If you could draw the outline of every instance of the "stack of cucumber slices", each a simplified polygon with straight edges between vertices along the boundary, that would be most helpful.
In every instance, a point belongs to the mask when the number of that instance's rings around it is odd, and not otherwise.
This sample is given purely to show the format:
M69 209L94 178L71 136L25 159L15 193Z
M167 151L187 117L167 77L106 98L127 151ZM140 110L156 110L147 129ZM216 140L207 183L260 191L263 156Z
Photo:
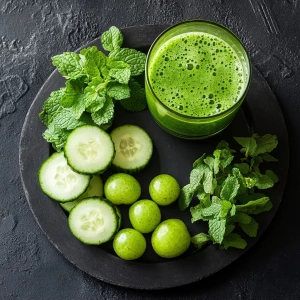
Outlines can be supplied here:
M39 171L39 181L42 191L48 196L59 203L69 214L68 221L70 229L74 236L84 243L94 245L98 245L111 240L119 230L121 225L121 215L119 209L112 203L103 197L103 183L99 174L103 173L112 165L118 170L123 172L132 174L141 171L148 163L152 155L153 146L149 135L140 127L133 125L124 125L116 128L109 134L97 126L85 125L75 129L69 134L63 152L57 152L51 155L42 165Z

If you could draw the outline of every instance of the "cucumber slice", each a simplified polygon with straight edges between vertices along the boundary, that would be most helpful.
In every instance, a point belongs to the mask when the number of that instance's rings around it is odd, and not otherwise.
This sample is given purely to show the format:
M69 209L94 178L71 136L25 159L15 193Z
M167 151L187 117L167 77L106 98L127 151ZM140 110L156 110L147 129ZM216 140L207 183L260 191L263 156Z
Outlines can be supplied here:
M72 209L68 218L68 222L70 230L74 236L82 242L86 244L97 245L104 243L110 240L116 233L118 229L119 223L119 216L116 211L114 205L107 200L102 198L96 197L92 197L83 200Z
M86 191L90 181L90 176L86 175L79 174L73 171L68 165L63 152L59 152L51 155L42 165L39 171L38 177L41 188L46 195L55 200L59 202L66 202L71 201L78 198L82 194Z
M103 130L96 126L84 125L73 130L69 135L67 139L64 151L65 151L65 155L69 165L76 171L80 173L89 174L103 173L107 169L111 163L113 159L115 154L114 145L111 139L110 135Z
M68 212L69 212L81 201L86 198L92 197L95 196L99 196L99 197L103 196L104 191L103 190L103 182L100 176L101 175L93 175L93 176L87 189L79 198L74 201L71 202L61 203L62 208Z
M120 171L132 174L141 171L148 164L153 152L153 146L152 141L146 131L139 127L135 125L124 125L114 129L111 133L111 136L115 146L116 154L112 164Z

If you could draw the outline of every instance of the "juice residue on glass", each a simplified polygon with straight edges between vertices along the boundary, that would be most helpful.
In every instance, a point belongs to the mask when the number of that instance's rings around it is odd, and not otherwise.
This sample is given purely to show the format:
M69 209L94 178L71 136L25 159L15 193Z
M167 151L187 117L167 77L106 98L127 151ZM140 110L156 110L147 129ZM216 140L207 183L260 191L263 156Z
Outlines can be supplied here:
M149 77L152 89L160 101L172 110L181 114L194 117L203 117L216 115L232 107L239 99L245 88L245 81L242 64L233 49L223 40L207 33L192 32L178 35L169 40L162 45L155 55L149 67Z

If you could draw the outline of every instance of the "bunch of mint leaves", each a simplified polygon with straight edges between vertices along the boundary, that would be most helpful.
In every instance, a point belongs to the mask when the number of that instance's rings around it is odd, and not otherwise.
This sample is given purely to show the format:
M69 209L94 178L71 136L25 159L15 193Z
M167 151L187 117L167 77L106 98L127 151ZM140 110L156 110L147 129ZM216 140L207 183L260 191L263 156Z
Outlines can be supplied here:
M220 248L225 249L232 247L243 249L246 247L247 243L240 234L234 232L237 227L250 237L256 237L259 226L257 221L251 216L268 211L273 207L269 197L260 192L260 190L271 188L278 182L278 178L272 170L260 171L262 162L274 162L278 160L270 154L277 146L278 143L276 135L267 134L263 136L254 134L250 137L234 137L235 141L242 146L240 153L244 156L235 161L235 150L231 149L226 141L220 141L212 155L204 154L194 162L193 169L190 174L190 183L183 187L179 199L179 206L181 210L185 210L191 203L194 196L201 202L190 209L193 223L199 220L208 222L208 234L200 233L192 237L192 242L199 250L208 242L220 245Z
M127 110L132 111L140 111L146 108L145 90L135 78L144 72L146 58L145 54L134 49L125 48L121 48L123 41L123 36L118 28L112 26L109 30L103 33L101 37L101 41L103 49L109 52L108 56L99 50L94 46L82 49L80 53L68 52L52 57L53 66L56 66L61 75L66 78L65 87L51 93L49 97L44 103L42 111L39 115L40 119L47 127L46 131L43 133L43 137L52 144L55 150L62 151L69 133L74 129L80 126L88 124L101 126L104 129L108 128L113 122L115 101L119 101L122 106Z

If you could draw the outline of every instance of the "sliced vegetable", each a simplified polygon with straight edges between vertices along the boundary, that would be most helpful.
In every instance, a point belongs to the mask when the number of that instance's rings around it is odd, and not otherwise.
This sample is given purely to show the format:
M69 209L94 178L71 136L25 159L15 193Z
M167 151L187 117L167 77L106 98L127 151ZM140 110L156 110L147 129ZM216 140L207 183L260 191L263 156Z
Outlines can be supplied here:
M72 209L68 218L69 227L71 232L77 239L86 244L97 245L104 243L108 241L113 238L117 231L119 226L119 216L114 205L106 199L98 197L92 197L83 200Z
M107 169L111 163L113 159L115 154L114 145L108 133L96 126L89 125L85 125L77 128L72 131L69 135L65 147L65 155L67 159L69 165L76 171L80 173L89 174L103 173Z
M114 129L111 133L111 136L115 146L116 152L115 158L112 163L116 166L118 170L128 173L135 173L141 171L148 164L153 152L153 146L152 141L146 131L139 127L135 125L124 125Z
M87 198L97 196L101 197L102 195L103 197L103 182L100 176L101 175L93 175L93 176L87 189L79 198L74 201L69 202L65 203L61 203L62 208L69 212L80 202L84 199Z
M43 192L51 198L59 202L67 202L76 199L85 192L89 184L90 180L90 176L86 175L82 175L75 172L68 166L67 161L64 156L64 152L59 152L51 155L42 165L39 171L39 175L38 176L40 185Z

